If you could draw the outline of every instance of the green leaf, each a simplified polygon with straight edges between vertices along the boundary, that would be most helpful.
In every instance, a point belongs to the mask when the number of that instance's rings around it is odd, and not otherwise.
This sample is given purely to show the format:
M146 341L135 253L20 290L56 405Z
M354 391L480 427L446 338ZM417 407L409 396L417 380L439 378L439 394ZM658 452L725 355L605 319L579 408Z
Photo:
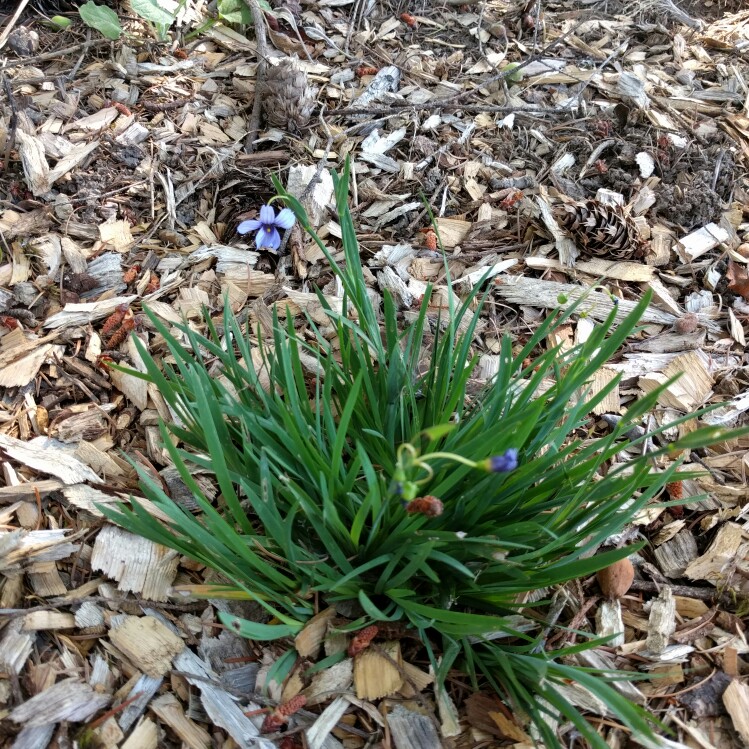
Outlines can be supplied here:
M253 21L252 12L246 3L241 0L219 0L218 5L218 9L219 17L229 23L233 24L252 25Z
M137 15L153 23L168 27L173 23L176 14L170 12L161 7L158 0L130 0L130 6Z
M97 5L93 0L90 0L79 7L79 13L81 18L85 24L98 31L107 38L112 40L116 40L120 37L122 30L116 13L110 7Z
M273 625L254 622L234 616L226 612L219 611L218 614L221 622L237 634L248 639L260 641L270 641L282 638L296 635L303 627L303 623L299 622L298 626L284 625Z
M290 649L277 659L270 668L264 681L264 690L265 694L269 694L269 690L274 684L278 687L283 684L293 668L298 658L298 652L294 649Z

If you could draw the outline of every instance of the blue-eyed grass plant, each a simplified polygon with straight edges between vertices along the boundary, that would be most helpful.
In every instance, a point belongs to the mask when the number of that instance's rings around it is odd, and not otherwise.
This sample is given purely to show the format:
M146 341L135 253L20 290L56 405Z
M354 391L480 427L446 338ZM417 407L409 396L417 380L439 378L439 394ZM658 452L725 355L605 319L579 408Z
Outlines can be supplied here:
M593 554L611 535L617 533L672 480L680 451L720 440L719 429L697 429L680 442L667 443L662 428L633 442L626 436L657 403L660 390L641 397L610 432L594 438L583 437L590 413L616 386L616 380L594 393L588 383L634 331L648 299L626 316L617 309L584 342L568 350L547 346L550 333L585 311L585 300L551 314L516 351L510 334L502 337L497 374L478 395L468 391L478 361L473 349L482 298L478 290L435 314L429 288L410 324L404 324L391 297L385 294L380 313L364 280L354 225L347 203L348 171L334 178L344 257L340 265L311 229L301 204L278 187L281 197L326 256L343 289L343 303L335 310L319 295L329 323L323 329L310 318L302 335L291 317L274 316L272 341L241 325L226 307L219 326L206 316L204 335L186 324L170 327L145 310L169 351L160 364L136 338L147 371L142 376L155 384L174 415L174 423L160 426L165 450L198 504L196 513L181 507L144 471L139 472L143 491L171 520L163 524L134 501L106 514L129 529L219 571L227 584L202 587L205 597L248 598L264 607L268 621L256 622L221 613L222 622L254 640L278 640L298 634L318 604L355 606L360 615L346 627L352 631L373 623L397 622L416 632L441 684L455 670L466 675L475 688L492 688L510 708L527 717L548 747L561 746L551 718L572 723L593 747L606 745L561 687L573 681L594 693L629 730L642 738L652 734L646 714L595 672L572 665L575 652L602 644L590 638L569 648L546 652L543 601L529 612L524 596L588 576L630 553L626 548ZM211 473L220 491L219 501L210 501L195 478L196 471ZM291 649L278 669L287 672L295 661ZM630 459L621 460L626 449L649 444ZM516 627L521 610L533 627Z

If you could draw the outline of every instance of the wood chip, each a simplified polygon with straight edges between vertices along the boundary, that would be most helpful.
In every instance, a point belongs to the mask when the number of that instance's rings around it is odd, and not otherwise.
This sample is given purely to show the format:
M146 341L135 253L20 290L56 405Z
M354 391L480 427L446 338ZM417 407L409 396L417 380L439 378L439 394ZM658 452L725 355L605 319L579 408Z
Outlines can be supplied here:
M648 633L646 641L646 647L651 653L658 654L665 652L676 626L675 614L676 604L670 587L664 587L656 600L651 603L651 607L648 625Z
M303 658L314 656L318 653L329 628L330 624L336 614L334 607L330 607L320 612L310 619L307 622L303 628L296 636L294 641L297 652Z
M19 618L12 621L6 626L0 641L0 663L14 675L19 675L33 649L36 635L22 628L23 620Z
M54 476L67 484L76 484L86 482L100 484L101 480L90 468L74 457L63 443L44 437L38 437L25 442L5 434L0 434L0 448L12 459L39 472Z
M209 733L185 716L182 706L174 695L167 693L152 701L149 707L163 722L167 724L182 741L191 749L207 749L211 744L211 737Z
M48 630L71 629L75 626L75 618L73 614L64 612L46 611L35 611L26 615L23 620L23 627L25 631Z
M173 658L186 647L181 639L154 617L148 616L126 616L123 621L110 631L109 639L138 669L148 676L155 678L164 675L171 667Z
M200 659L187 648L175 658L174 667L183 672L194 675L192 679L189 675L184 677L200 691L202 705L214 725L224 728L237 744L243 749L275 749L274 743L259 736L259 730L245 715L233 696L216 686L216 674ZM254 708L248 706L248 711Z
M315 721L312 726L305 731L306 739L310 749L322 749L327 746L327 741L330 737L331 732L349 707L349 703L344 697L338 696L326 708Z
M723 703L732 721L734 728L741 738L745 746L749 746L749 686L737 680L733 680L729 685L723 694Z
M158 601L167 601L170 588L176 576L179 557L177 552L126 531L115 526L106 525L97 536L94 546L91 561L92 569L104 572L108 576L118 582L118 589L133 592L146 599Z
M589 275L595 278L608 278L625 281L636 282L649 282L655 277L655 270L652 266L626 261L605 260L601 258L589 259L591 260L580 261L575 264L575 270ZM538 269L547 269L565 271L569 268L558 260L552 258L538 257L527 257L524 261L529 268Z
M427 716L408 709L401 705L397 705L387 714L387 721L396 749L439 749L444 745L435 727L434 720Z
M353 659L348 658L314 674L308 687L302 691L307 699L307 706L313 706L328 700L331 695L343 693L349 689L353 681Z
M402 663L400 648L400 643L396 641L385 642L380 646L388 657L384 657L373 648L369 648L358 654L354 659L354 684L357 697L366 700L374 700L393 694L399 690L403 683L403 677L399 669Z
M699 352L691 351L678 356L660 372L653 372L639 379L638 384L647 393L652 392L673 377L680 374L679 379L669 385L658 397L658 402L662 405L687 413L703 404L712 390L713 380L703 356Z
M696 230L676 241L676 251L683 263L690 263L714 248L719 244L725 242L729 239L729 233L723 228L714 223L711 223Z
M749 552L749 542L741 525L731 522L722 525L719 529L710 545L704 554L692 559L683 573L692 580L705 580L716 586L723 587L729 586L743 592L749 591L749 587L743 574L735 575L736 565L745 569Z
M159 734L156 724L148 718L144 718L135 728L121 746L121 749L157 749L158 745Z
M77 723L88 721L100 710L107 706L112 698L108 695L97 692L90 686L74 677L63 680L40 692L11 711L9 718L13 721L29 727L43 726L64 721Z

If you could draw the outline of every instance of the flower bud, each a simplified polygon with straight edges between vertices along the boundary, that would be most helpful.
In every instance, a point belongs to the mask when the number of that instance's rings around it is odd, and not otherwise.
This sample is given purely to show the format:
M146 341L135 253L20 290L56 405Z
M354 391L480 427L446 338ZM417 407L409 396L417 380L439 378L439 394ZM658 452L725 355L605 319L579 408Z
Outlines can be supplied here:
M493 456L484 461L482 465L487 471L495 473L502 473L509 472L517 468L518 464L518 450L514 448L510 448L503 454Z

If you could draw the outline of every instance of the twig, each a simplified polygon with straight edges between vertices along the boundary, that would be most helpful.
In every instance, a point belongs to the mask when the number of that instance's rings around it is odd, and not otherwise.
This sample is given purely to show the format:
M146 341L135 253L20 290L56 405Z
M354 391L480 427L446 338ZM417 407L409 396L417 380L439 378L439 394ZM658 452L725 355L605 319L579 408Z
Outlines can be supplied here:
M348 53L351 39L359 21L360 21L364 5L363 0L356 0L356 1L350 15L347 33L343 49L344 53Z
M33 63L41 62L52 59L56 59L73 53L86 51L93 46L94 48L111 44L110 40L104 39L98 39L89 41L62 49L40 54L33 57L27 57L20 61L6 63L0 67L0 72L12 68L26 67Z
M86 41L83 46L80 54L74 66L64 77L64 79L73 80L87 55L87 48L91 40L91 29L87 27L86 37Z
M629 591L651 593L658 594L665 587L669 587L674 595L692 599L700 600L711 603L718 602L729 610L736 602L731 596L712 588L696 587L685 585L660 584L655 582L640 580L634 580Z
M299 197L299 201L303 201L310 195L316 184L320 181L321 177L322 171L327 161L333 142L333 136L323 117L324 111L324 104L319 117L327 136L327 141L321 157L319 161L314 174L302 193Z
M6 75L2 72L2 79L3 85L11 112L9 120L8 131L6 138L6 145L3 163L3 170L7 172L11 152L14 147L15 143L18 116L16 106L15 99Z
M419 111L444 110L460 110L464 112L493 113L514 113L520 115L557 115L564 114L569 115L570 111L569 107L543 108L527 108L516 105L505 105L465 104L439 99L418 104L408 103L392 103L386 108L349 107L344 109L329 110L331 115L367 114L379 118L397 115L405 110L409 110L415 113Z
M259 5L258 0L243 0L251 9L255 31L258 63L255 82L254 98L248 133L245 139L244 148L245 153L252 153L254 149L254 144L260 129L260 120L262 108L262 85L266 79L269 50L267 39L264 13Z

